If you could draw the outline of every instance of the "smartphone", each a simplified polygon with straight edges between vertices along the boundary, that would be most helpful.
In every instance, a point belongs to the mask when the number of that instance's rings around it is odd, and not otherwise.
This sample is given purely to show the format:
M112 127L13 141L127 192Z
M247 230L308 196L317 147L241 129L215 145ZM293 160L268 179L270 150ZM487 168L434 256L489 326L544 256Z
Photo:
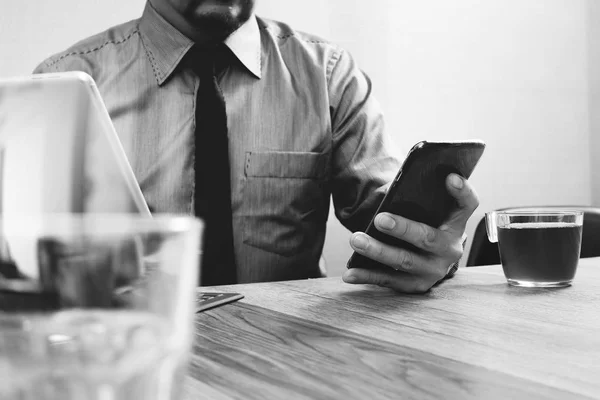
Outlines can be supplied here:
M374 217L381 212L387 212L405 217L410 220L420 222L436 228L442 225L457 207L456 201L448 192L445 182L448 175L454 173L469 179L485 149L485 142L478 140L442 142L421 141L412 147L389 189L365 230L366 234L384 243L417 252L421 252L416 246L379 231L374 224ZM347 263L347 268L390 269L387 266L354 252Z

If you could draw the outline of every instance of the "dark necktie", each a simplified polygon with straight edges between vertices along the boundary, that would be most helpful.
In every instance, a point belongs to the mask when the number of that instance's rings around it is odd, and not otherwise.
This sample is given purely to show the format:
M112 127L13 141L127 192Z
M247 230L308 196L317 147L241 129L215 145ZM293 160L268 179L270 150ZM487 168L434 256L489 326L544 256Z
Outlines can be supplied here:
M195 140L195 188L194 192L195 214L204 221L203 253L201 259L200 283L205 286L237 283L233 241L228 136L226 108L223 95L217 81L217 77L222 70L228 55L228 49L222 44L219 48L206 51L202 49L192 48L192 65L200 79L200 85L197 93L195 117L196 121Z

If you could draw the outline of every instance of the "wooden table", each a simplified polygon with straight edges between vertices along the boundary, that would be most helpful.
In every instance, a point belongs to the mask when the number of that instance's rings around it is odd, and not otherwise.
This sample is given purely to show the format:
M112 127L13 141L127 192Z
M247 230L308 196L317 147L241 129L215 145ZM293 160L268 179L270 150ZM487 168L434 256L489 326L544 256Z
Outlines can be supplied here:
M401 295L381 287L344 285L340 277L297 281L218 287L218 291L242 292L246 299L196 315L196 338L185 399L418 399L436 398L465 399L600 398L600 258L581 260L573 286L562 289L531 289L508 287L499 266L464 268L453 278L425 295Z

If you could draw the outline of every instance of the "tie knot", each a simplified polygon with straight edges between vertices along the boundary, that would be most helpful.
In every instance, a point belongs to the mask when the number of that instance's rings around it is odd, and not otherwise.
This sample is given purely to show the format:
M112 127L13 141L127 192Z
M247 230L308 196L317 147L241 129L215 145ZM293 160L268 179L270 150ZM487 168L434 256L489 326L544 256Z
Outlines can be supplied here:
M194 45L189 52L191 65L195 72L200 76L217 76L228 66L228 47L221 43L220 45L208 48L204 48Z

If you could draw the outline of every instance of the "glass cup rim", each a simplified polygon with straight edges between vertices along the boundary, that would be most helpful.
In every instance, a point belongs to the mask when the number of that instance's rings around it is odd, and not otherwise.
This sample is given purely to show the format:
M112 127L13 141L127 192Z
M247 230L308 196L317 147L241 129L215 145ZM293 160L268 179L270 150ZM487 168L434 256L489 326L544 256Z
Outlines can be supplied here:
M493 212L497 215L514 216L545 216L549 217L556 216L580 216L584 214L584 211L575 209L550 209L546 208L532 209L522 209L514 208L516 209L497 211Z
M55 235L68 234L73 231L88 236L122 234L138 234L164 232L181 233L201 229L203 225L203 221L195 216L187 215L163 213L153 214L152 216L134 213L16 213L14 214L0 216L0 231L10 229L11 234L29 236L33 233L47 235Z

